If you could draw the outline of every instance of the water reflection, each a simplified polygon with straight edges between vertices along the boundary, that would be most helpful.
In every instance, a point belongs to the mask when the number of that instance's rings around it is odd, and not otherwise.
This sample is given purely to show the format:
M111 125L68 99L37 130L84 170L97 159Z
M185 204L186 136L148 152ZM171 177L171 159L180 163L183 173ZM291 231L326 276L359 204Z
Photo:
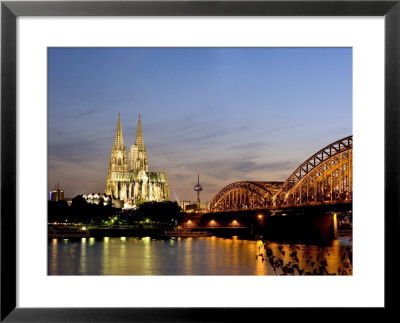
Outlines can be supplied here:
M313 275L313 270L326 260L326 270L330 273L338 273L338 268L342 267L343 247L352 242L341 240L335 240L329 245L324 247L312 245L266 243L259 241L243 240L237 237L231 239L212 237L190 238L171 238L167 240L158 240L147 237L140 238L124 237L116 238L106 237L102 239L89 238L78 241L53 239L49 241L48 264L49 275L281 275L286 270L293 274L299 274L298 268L302 274L309 272ZM347 268L347 274L351 271Z
M101 256L102 262L102 269L101 273L102 275L106 275L111 274L108 270L109 264L110 264L109 245L110 238L108 237L104 237L103 240L102 246L103 251Z
M275 274L290 274L297 275L309 274L313 275L326 274L334 275L343 274L342 270L344 265L352 263L351 256L346 250L346 246L350 249L351 244L349 240L333 240L330 245L324 246L293 244L281 244L272 242L263 244L263 249L262 257L267 260L270 266L273 270ZM351 265L345 267L345 274L351 274L352 270Z
M95 239L96 238L93 237L89 238L89 246L90 246L94 245L95 241Z
M142 256L143 274L146 275L152 275L152 261L151 242L151 238L149 237L143 237L142 240L144 247L143 246L143 251L144 251Z
M255 275L267 275L268 273L267 269L269 268L266 266L265 259L262 255L263 242L261 240L257 240L256 243L255 253L256 255L255 259L260 261L256 261L256 270ZM260 259L258 258L261 257Z
M197 259L192 259L197 256L192 250L193 245L192 247L193 238L187 238L189 239L185 239L185 250L183 256L184 261L182 270L186 270L188 276L189 275L193 275L193 267L195 267L197 263Z
M50 257L48 261L49 263L49 274L51 274L51 272L58 272L58 239L52 239L51 246L51 258L50 255L50 251L49 253L49 257Z
M80 274L85 275L86 273L86 267L87 263L86 254L87 249L86 248L86 238L82 238L81 240L80 253Z

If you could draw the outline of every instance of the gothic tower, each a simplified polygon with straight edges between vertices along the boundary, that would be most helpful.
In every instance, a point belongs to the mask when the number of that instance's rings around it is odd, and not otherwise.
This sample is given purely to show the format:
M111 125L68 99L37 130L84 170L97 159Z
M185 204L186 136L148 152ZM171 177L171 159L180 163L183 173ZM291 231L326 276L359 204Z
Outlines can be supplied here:
M144 145L142 130L141 121L141 116L139 113L139 117L137 129L135 144L131 146L129 157L130 161L129 162L130 166L129 169L131 170L148 172L148 164L147 153L146 149Z
M144 145L140 114L139 116L135 144L131 146L129 154L129 168L128 163L126 147L124 146L120 116L118 116L118 120L114 144L112 147L108 171L105 194L112 197L113 205L126 208L133 207L144 201L162 201L169 200L170 196L169 187L166 172L148 172L148 166L147 151Z
M115 198L125 199L126 193L126 187L123 187L124 183L119 182L118 178L122 177L123 173L127 172L128 168L127 155L126 147L124 147L122 130L120 118L120 114L118 114L118 120L115 138L114 145L112 146L110 159L107 179L106 188L106 194L111 195Z

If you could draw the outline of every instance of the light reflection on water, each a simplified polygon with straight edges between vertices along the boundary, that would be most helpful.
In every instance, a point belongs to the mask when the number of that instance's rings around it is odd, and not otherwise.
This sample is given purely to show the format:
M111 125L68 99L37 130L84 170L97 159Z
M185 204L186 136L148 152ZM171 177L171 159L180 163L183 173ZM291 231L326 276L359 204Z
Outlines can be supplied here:
M132 237L111 238L107 237L97 239L91 238L78 241L55 239L49 240L48 255L48 269L49 275L273 275L280 274L280 272L275 273L267 258L261 241L242 240L237 237L230 239L213 237L187 238L172 238L168 240L158 240L147 237L140 238ZM268 243L268 247L286 263L293 261L293 251L297 252L298 263L301 268L307 266L314 258L326 259L328 272L336 272L341 263L341 251L344 245L352 245L348 240L342 238L341 240L334 240L329 246L299 245L294 245L275 243Z

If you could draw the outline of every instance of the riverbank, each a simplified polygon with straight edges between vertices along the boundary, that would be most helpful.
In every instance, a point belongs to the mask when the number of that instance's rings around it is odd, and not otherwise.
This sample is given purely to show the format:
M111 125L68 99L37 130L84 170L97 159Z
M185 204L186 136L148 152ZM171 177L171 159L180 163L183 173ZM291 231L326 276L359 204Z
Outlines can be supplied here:
M159 228L98 228L94 229L89 229L90 236L93 237L155 237L165 232L165 229Z
M86 228L76 227L74 231L72 227L59 227L55 231L60 235L54 235L49 228L48 239L57 238L70 238L91 237L95 238L112 237L147 237L156 238L165 233L165 231L172 231L173 229L165 227L151 227L141 226L119 227L113 227L109 228L105 227L93 228ZM301 241L308 243L319 242L320 239L311 238L307 239L299 239L295 235L292 240L287 237L269 239L267 235L263 235L263 232L257 232L257 234L249 228L245 227L228 228L224 227L218 228L210 228L202 227L200 228L192 228L191 231L205 231L213 236L227 238L235 236L241 239L253 240L262 239L272 240L285 242L297 242ZM352 236L352 230L338 230L338 237L348 236ZM71 232L76 232L76 234L71 234ZM321 239L325 241L327 239Z

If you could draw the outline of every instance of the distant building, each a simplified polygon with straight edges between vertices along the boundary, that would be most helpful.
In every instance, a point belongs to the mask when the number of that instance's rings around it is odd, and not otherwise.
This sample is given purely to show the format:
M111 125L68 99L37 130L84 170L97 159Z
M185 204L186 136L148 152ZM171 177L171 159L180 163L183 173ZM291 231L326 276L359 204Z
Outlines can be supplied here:
M196 201L177 201L178 204L182 211L187 213L201 211L208 210L209 204L208 202L200 202L200 203Z
M111 197L101 193L84 193L83 195L82 193L82 198L85 199L86 202L90 204L105 205L103 206L111 205L112 201Z
M60 190L59 186L59 182L57 185L58 186L53 189L55 190L50 191L50 201L57 201L64 200L64 190Z
M128 208L133 207L139 203L145 201L154 201L158 202L165 201L170 199L170 194L166 172L149 172L148 167L147 151L143 139L141 120L139 115L135 144L131 146L129 156L129 162L128 163L127 148L124 146L120 115L118 119L114 145L112 146L105 191L105 195L111 196L113 203L116 207L121 207Z

